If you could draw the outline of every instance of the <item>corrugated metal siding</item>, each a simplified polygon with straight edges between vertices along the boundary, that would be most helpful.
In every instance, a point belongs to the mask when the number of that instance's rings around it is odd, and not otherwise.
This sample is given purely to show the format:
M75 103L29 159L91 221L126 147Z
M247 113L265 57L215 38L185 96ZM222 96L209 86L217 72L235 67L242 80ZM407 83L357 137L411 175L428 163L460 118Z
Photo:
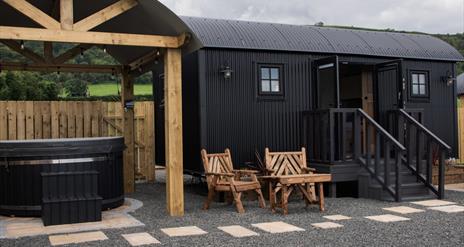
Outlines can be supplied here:
M267 50L294 51L333 54L343 54L416 59L458 61L463 60L462 54L445 42L435 37L425 35L398 33L368 31L293 25L226 20L198 18L194 17L180 17L188 25L204 47Z
M226 148L231 148L235 167L241 167L246 162L255 160L254 151L263 152L265 147L269 147L273 150L294 150L300 148L300 111L311 109L313 101L313 91L311 61L328 56L290 52L281 52L246 50L216 49L202 49L188 58L184 58L183 67L184 147L184 166L186 170L199 172L203 170L200 157L200 148L205 148L210 152L221 152ZM423 69L431 71L431 102L407 102L407 108L425 108L425 125L452 146L456 145L455 128L454 87L448 87L439 79L449 70L453 71L453 63L404 60L403 65L405 76L408 69ZM267 101L257 98L257 63L284 64L284 80L285 100ZM385 62L387 60L371 57L349 56L340 56L339 61L374 64ZM381 104L391 104L395 98L390 94L385 94L392 89L387 82L381 90L384 94ZM234 71L231 80L225 80L220 72L223 65L229 65ZM162 96L162 85L154 89L159 101ZM155 131L164 133L164 125ZM158 116L155 121L162 121L162 116ZM164 144L164 137L158 142ZM158 139L162 134L157 134Z
M293 55L265 52L255 52L219 50L205 50L205 79L199 83L205 88L205 95L200 95L204 100L204 109L206 116L204 128L207 134L204 146L210 152L220 152L227 148L231 148L236 168L242 166L244 162L255 161L254 151L258 150L261 154L266 146L274 150L294 150L300 148L300 112L309 109L311 100L310 93L310 60L308 55ZM267 101L257 98L257 63L284 64L284 80L285 100ZM225 61L229 61L229 65L233 68L234 74L230 80L225 80L219 72Z
M409 91L407 91L407 99L406 108L420 108L424 109L424 125L453 148L453 154L456 154L458 145L457 142L457 113L456 86L448 86L441 78L442 76L446 76L448 71L454 74L454 64L450 63L431 62L403 61L404 74L408 83L407 90L410 90L410 81L411 79L409 75L410 70L425 70L429 72L430 80L430 99L426 101L418 101L409 97Z

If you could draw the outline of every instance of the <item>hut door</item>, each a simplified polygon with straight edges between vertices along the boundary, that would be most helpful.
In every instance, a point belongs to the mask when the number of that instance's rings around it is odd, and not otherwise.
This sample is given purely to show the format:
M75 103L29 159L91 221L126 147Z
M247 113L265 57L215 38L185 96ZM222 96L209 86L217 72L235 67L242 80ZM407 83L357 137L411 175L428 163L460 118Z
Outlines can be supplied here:
M402 64L401 60L397 60L388 62L375 65L375 74L376 98L375 102L377 102L376 117L381 124L386 127L387 121L387 115L389 111L396 110L403 107L403 87L404 89L403 80L404 82Z
M339 64L337 55L332 57L330 57L319 59L314 61L317 92L317 105L318 109L340 108L339 80Z

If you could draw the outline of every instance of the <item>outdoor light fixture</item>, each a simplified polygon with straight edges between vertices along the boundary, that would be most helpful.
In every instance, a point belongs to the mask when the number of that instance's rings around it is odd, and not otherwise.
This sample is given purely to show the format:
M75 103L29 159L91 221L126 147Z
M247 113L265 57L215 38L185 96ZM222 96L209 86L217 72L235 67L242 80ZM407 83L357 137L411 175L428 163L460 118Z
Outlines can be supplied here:
M20 45L21 50L24 50L25 49L25 45L23 40L22 42L21 40Z
M80 49L81 53L80 55L81 55L82 58L84 55L84 49L82 48Z
M224 66L222 67L220 72L224 75L224 79L226 79L226 80L231 78L232 77L232 73L234 72L231 68L230 66Z
M453 84L456 80L456 79L449 70L448 72L447 70L447 74L446 76L442 76L442 78L441 78L443 82L447 84L447 86L449 86L453 85Z
M103 48L103 52L106 53L107 53L106 45L104 45Z

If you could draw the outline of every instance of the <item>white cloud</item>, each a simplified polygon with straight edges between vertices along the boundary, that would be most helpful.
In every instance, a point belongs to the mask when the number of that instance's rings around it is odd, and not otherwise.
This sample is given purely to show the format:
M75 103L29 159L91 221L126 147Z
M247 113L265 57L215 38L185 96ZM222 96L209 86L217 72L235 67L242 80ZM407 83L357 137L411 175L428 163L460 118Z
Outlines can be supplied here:
M235 19L274 22L294 24L313 24L319 21L332 25L356 26L376 28L392 28L398 30L418 31L434 33L451 33L464 32L464 0L289 0L285 1L279 0L159 0L176 13L181 15L207 17L214 18Z

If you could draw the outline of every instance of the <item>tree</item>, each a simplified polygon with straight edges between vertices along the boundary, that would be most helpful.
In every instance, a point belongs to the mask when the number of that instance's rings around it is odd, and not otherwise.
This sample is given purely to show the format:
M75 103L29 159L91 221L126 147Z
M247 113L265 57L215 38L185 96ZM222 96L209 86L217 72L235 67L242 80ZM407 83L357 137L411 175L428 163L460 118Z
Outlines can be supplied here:
M56 83L48 81L43 81L39 75L40 74L34 73L7 72L0 74L0 100L54 100L58 99L60 88Z
M86 81L76 78L72 78L74 79L67 80L64 85L64 89L65 89L69 97L83 97L87 96L88 86Z

